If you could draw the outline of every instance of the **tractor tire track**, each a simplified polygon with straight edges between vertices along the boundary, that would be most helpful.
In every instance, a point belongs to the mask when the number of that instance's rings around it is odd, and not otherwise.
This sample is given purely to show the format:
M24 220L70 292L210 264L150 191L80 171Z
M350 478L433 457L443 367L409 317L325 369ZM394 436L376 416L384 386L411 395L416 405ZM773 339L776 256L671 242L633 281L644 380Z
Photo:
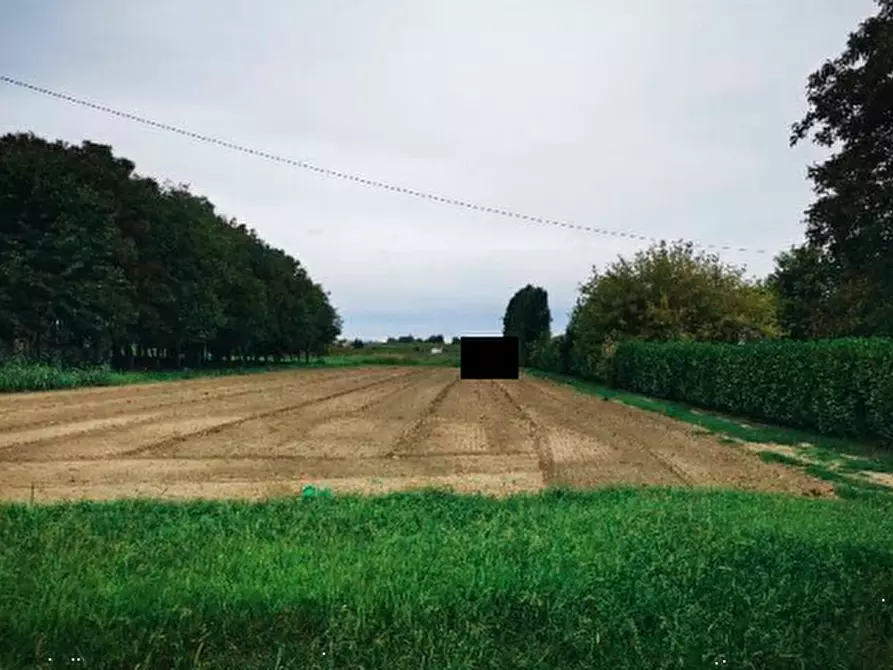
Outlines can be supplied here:
M386 457L399 457L423 439L428 426L428 420L434 415L445 400L447 396L461 380L457 377L449 381L446 385L442 387L416 420L398 437L393 446L387 453Z
M43 424L41 428L0 432L0 461L29 460L34 455L39 455L42 448L57 444L61 439L74 440L89 439L95 441L106 440L123 430L132 430L152 425L165 417L165 413L156 410L175 407L178 415L188 415L203 404L210 410L223 408L245 394L240 392L234 396L229 396L197 399L193 401L173 400L160 407L154 404L147 407L135 407L127 414L96 419L90 418L80 421ZM293 381L283 386L277 385L264 391L282 393L296 388L297 384ZM338 384L338 378L323 380L322 384ZM241 408L237 406L225 413L238 415ZM107 412L99 412L102 417ZM361 390L362 386L354 388ZM384 378L390 379L392 375Z
M394 397L404 392L415 384L420 375L416 370L400 378L406 381L396 388L388 391L383 395L374 397L354 409L343 412L337 414L339 419L346 419L360 416L378 406L388 402ZM332 420L336 414L324 414L322 416L302 422L300 432L295 433L275 443L275 447L279 448L290 442L304 438L314 429Z
M184 397L200 402L267 391L274 386L293 386L304 376L312 377L315 383L343 382L347 379L360 378L389 371L383 367L376 369L369 368L294 370L283 370L260 374L203 377L176 381L19 393L0 394L0 421L4 425L24 426L31 422L40 423L61 420L70 413L78 417L86 413L95 414L95 410L105 413L113 411L116 407L132 404L143 406L170 406L183 402ZM26 421L11 424L22 417Z
M632 435L610 430L610 424L605 420L610 409L604 401L579 396L571 389L529 383L525 380L521 387L539 396L529 400L531 405L550 414L550 422L564 430L552 430L554 439L569 441L568 464L562 468L556 466L553 452L553 473L564 469L566 481L575 482L580 478L600 481L603 476L609 479L617 477L627 463L633 463L639 474L660 483L689 486L692 482L681 469L667 459L660 456L644 441L630 439ZM581 399L587 405L583 411L578 411ZM560 474L556 479L556 483L562 483Z
M300 374L307 372L299 370L287 375L280 372L272 373L273 379L253 379L249 382L242 377L206 378L168 383L158 383L133 386L90 388L73 391L52 391L33 394L23 404L21 396L0 396L0 423L5 431L68 423L87 415L94 419L117 416L123 407L135 413L221 401L254 395L261 391L268 393L277 388L285 390L299 386ZM344 376L339 377L333 370L315 376L314 384L344 383ZM363 370L349 372L349 379L363 378ZM64 402L57 402L56 395L63 393L73 397ZM117 391L117 397L105 397ZM75 402L77 394L82 394L82 398ZM177 384L174 390L170 384Z
M532 416L525 408L505 387L502 382L492 381L492 387L498 390L512 408L518 417L527 428L528 433L533 443L542 477L546 486L553 484L555 465L553 455L547 444L546 435L547 428Z
M592 397L553 383L524 376L518 380L460 380L456 370L390 368L286 372L239 379L189 380L136 388L130 387L72 391L59 403L53 393L38 394L24 401L0 395L0 461L0 500L39 501L133 497L263 498L299 494L306 483L330 487L335 491L379 493L433 485L494 495L535 491L550 485L586 488L616 484L720 487L833 496L831 485L780 464L768 464L744 450L721 445L711 436L695 436L690 426L667 417ZM32 425L27 431L3 424L7 416L18 426Z
M196 438L214 435L252 421L280 416L337 398L392 382L395 377L407 377L420 374L414 370L410 372L391 376L345 390L333 392L326 395L281 407L225 422L197 431L174 436L149 445L123 452L119 457L144 457L153 453Z

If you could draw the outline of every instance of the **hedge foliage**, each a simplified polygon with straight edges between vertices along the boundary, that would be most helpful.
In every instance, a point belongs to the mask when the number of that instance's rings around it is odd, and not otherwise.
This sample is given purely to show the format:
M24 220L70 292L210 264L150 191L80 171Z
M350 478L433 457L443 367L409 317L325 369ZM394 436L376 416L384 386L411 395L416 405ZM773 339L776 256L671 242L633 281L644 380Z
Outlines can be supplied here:
M893 445L893 338L847 338L821 341L773 341L740 345L687 342L656 343L630 341L619 344L613 357L610 383L623 389L795 427L817 430L824 434L868 439Z

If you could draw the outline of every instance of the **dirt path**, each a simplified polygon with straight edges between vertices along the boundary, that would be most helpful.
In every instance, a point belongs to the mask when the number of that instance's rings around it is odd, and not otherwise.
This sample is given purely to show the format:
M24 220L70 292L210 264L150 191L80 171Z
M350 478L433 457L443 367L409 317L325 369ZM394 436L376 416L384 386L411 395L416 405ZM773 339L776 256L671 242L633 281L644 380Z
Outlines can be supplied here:
M545 381L525 377L518 381L460 380L455 369L362 368L334 370L304 370L243 377L210 378L150 385L0 396L0 499L29 500L132 497L264 497L298 492L309 482L339 491L379 492L429 485L497 494L538 489L550 483L584 487L623 483L730 487L830 496L831 486L779 464L766 464L753 454L692 433L692 427L652 413L586 396Z

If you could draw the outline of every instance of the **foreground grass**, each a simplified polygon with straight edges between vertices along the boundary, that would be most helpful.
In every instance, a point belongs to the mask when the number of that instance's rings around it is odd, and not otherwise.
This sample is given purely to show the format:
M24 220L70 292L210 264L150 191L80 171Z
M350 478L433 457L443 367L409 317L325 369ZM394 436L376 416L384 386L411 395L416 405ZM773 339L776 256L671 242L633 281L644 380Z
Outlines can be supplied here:
M172 381L212 376L223 376L264 373L277 370L376 365L408 365L459 366L458 358L452 357L414 356L407 354L359 354L351 355L328 356L306 363L297 361L236 367L189 369L166 371L138 371L130 372L116 371L106 367L82 368L63 368L55 365L9 363L0 365L0 392L14 392L43 391L94 386L111 386Z
M893 490L858 479L854 475L862 470L893 473L893 451L874 445L798 429L767 425L694 407L685 403L649 397L566 375L527 368L527 374L570 386L580 392L616 401L645 410L660 413L675 419L697 426L701 433L715 433L721 435L723 441L731 445L743 442L784 445L796 452L797 458L776 454L762 454L765 460L781 462L808 470L812 474L835 483L839 494L852 497L893 494Z
M285 499L260 504L204 502L177 505L141 501L43 506L12 505L0 508L0 668L58 667L46 658L80 658L81 668L642 668L893 668L893 506L884 503L808 499L729 492L653 489L609 489L590 493L557 492L499 500L434 493L368 497Z

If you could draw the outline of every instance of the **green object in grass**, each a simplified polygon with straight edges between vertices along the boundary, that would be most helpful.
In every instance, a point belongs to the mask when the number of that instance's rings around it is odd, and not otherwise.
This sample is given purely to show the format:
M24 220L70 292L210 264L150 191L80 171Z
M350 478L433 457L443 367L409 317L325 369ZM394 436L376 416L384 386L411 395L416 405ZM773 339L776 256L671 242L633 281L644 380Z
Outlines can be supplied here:
M327 497L331 497L332 493L330 489L326 488L318 488L309 484L304 486L302 493L302 498Z

